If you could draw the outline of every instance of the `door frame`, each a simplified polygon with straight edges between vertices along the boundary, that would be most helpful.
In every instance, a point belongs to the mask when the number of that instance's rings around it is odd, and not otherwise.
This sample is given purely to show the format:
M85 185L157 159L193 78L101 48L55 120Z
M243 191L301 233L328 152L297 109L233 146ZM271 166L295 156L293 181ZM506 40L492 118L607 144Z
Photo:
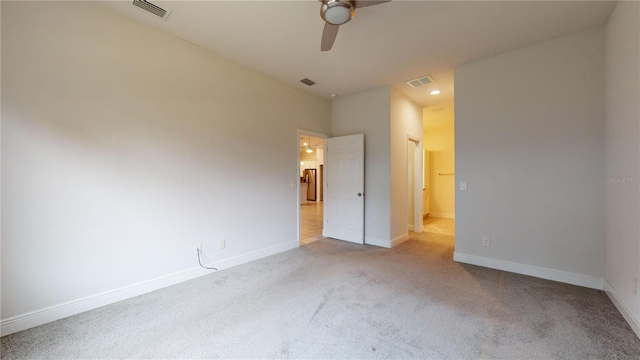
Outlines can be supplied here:
M297 129L296 144L296 176L295 180L296 196L296 225L297 223L296 232L296 237L299 247L300 245L300 225L301 221L300 186L300 174L301 170L300 161L300 136L308 136L325 139L329 138L330 136L326 134L308 130L302 129ZM323 153L325 159L326 157L326 149L323 145ZM325 215L323 210L323 220ZM324 220L323 225L324 227Z
M413 179L413 219L414 225L413 232L420 233L423 231L423 222L422 211L423 203L422 199L423 185L423 142L420 138L407 134L407 143L411 140L415 145L413 157L414 158ZM407 146L404 146L407 148L406 161L406 177L405 175L407 191L406 193L407 203L407 228L408 230L409 216L409 200L408 175L409 177L408 161L410 154Z

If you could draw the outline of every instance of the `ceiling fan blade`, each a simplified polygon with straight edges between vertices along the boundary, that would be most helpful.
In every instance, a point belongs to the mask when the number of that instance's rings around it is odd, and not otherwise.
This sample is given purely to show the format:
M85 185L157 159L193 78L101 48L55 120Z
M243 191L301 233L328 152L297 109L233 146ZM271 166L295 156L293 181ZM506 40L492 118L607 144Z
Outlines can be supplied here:
M321 51L327 51L331 50L337 36L339 28L339 25L334 25L327 23L325 23L321 41Z
M358 0L360 1L355 1L355 8L360 8L377 5L388 2L392 1L390 0Z

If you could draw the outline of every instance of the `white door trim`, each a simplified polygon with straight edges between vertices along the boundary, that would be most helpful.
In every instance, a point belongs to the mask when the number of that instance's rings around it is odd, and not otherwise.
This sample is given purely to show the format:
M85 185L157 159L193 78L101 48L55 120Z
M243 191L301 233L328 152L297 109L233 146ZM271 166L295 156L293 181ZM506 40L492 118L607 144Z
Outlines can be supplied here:
M415 143L415 147L413 157L414 157L413 182L413 191L414 199L413 203L414 211L413 221L414 225L412 230L417 233L422 233L423 217L422 218L423 203L423 198L422 194L423 190L423 143L421 139L410 134L407 134L407 141L411 141ZM407 148L407 161L410 155ZM409 172L407 167L407 177ZM407 189L407 194L409 193L409 189Z

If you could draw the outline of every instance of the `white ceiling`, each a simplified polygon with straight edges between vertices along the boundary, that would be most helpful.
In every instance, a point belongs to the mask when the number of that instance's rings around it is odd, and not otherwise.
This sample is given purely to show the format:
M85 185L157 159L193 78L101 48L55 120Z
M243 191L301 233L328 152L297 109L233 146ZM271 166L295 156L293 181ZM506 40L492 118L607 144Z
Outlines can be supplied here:
M319 14L320 3L315 0L281 1L150 1L172 12L166 21L131 5L131 1L112 1L102 3L107 7L205 48L223 57L245 65L271 77L328 99L332 93L344 96L385 85L393 85L423 107L453 100L453 69L457 65L604 25L615 7L615 1L491 1L394 1L376 6L358 9L354 19L341 27L333 49L328 52L320 52L320 40L324 24ZM433 75L435 84L413 89L403 82L427 74ZM298 81L305 77L318 83L310 88ZM427 92L435 87L442 91L441 95L431 96Z

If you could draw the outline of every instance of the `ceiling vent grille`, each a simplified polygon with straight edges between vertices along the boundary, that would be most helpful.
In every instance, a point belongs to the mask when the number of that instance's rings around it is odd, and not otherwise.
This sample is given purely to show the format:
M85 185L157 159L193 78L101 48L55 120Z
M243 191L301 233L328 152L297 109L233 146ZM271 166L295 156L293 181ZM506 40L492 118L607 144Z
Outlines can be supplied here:
M426 75L421 77L414 79L406 81L406 84L414 88L417 88L434 82L434 78L429 75Z
M317 83L315 83L315 82L307 78L305 78L299 81L309 86L311 86Z
M135 6L140 8L161 18L165 20L167 19L170 13L170 11L168 11L152 3L145 0L133 0L132 3Z

